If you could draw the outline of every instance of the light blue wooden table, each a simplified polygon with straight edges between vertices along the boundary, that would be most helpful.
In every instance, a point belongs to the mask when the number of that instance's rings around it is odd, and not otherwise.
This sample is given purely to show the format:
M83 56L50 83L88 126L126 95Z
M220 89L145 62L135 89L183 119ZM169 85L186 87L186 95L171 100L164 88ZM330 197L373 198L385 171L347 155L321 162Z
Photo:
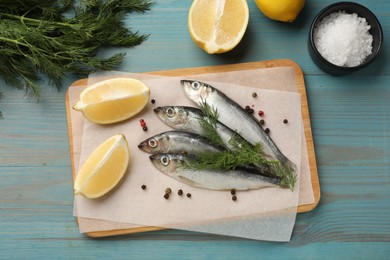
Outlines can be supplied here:
M42 83L44 89L39 103L33 98L0 82L0 90L6 95L0 102L0 108L4 118L0 120L0 259L38 258L43 259L74 258L177 259L268 259L389 259L390 253L390 59L390 0L361 0L356 2L366 5L376 14L382 25L385 37L384 45L380 57L369 67L355 74L339 77L327 75L316 67L308 55L307 40L309 26L316 13L333 1L308 0L298 20L292 24L274 22L264 17L257 8L252 0L248 0L250 11L250 23L245 37L235 51L221 55L208 55L193 43L187 31L187 13L192 1L157 0L151 11L143 15L130 15L126 23L136 30L151 34L146 42L135 48L122 50L127 52L126 62L118 70L134 72L141 72L287 58L296 61L303 70L307 89L318 169L322 193L320 203L313 211L298 215L291 242L287 243L265 242L174 230L168 230L100 239L92 239L80 234L72 213L73 202L71 170L64 96L67 87L58 92ZM77 79L70 77L63 84L67 86Z

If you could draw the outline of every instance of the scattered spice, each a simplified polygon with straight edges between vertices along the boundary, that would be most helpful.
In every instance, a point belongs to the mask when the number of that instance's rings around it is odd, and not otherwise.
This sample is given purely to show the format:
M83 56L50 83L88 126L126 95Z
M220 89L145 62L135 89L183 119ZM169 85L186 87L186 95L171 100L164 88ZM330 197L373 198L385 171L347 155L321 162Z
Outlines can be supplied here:
M265 124L265 120L263 119L261 119L260 122L261 125L264 125Z
M256 98L257 97L257 93L255 92L253 92L252 95L253 98Z
M183 192L180 188L178 191L178 195L181 196L183 195Z
M169 194L167 193L165 193L164 196L165 199L168 199L169 198Z
M147 126L144 126L143 129L143 131L147 131L148 130Z
M236 194L236 190L234 189L231 190L231 195L235 195Z
M270 133L270 129L268 128L266 128L265 131L265 133L269 134Z
M286 120L285 118L283 121L284 124L287 124L288 122L287 118Z
M260 117L264 116L264 111L260 110L259 109L258 114Z
M142 185L141 188L143 190L147 189L146 188L146 185Z
M234 196L232 196L232 200L235 201L237 200L237 198L234 194Z
M191 198L191 195L192 194L188 193L185 195L189 198Z
M170 194L172 192L171 188L166 188L165 191L166 194Z
M254 111L248 104L245 108L245 109L248 113L253 114L254 112Z
M155 102L155 99L152 99L151 102L153 104L155 104L156 100Z

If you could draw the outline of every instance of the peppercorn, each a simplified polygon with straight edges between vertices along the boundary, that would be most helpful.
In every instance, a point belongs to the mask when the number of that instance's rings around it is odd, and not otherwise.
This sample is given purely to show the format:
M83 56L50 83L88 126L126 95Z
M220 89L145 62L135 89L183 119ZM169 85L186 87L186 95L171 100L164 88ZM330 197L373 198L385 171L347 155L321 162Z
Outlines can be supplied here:
M263 119L261 119L260 122L261 125L264 125L265 124L265 120Z
M141 187L144 191L146 189L146 185L142 185Z
M248 111L251 109L249 105L247 105L246 107L245 105L245 110Z
M188 193L185 195L189 198L192 196L190 195L192 194Z
M283 121L284 124L287 124L288 122L287 118L286 120L285 118Z
M270 133L270 129L268 128L266 128L265 131L265 133L269 134Z
M236 194L236 190L234 189L231 190L231 195L235 195Z
M180 196L183 195L183 192L180 188L178 191L178 195Z
M148 130L147 126L144 126L143 129L143 131L147 131Z
M172 192L171 188L166 188L165 191L166 194L170 194Z
M257 93L255 92L253 92L252 95L253 98L256 98L257 97Z
M155 99L152 99L151 102L153 104L155 104L156 100L155 102Z
M234 196L232 196L232 200L235 201L237 200L237 198L234 194Z
M168 199L169 198L169 194L167 193L165 193L164 196L165 199Z

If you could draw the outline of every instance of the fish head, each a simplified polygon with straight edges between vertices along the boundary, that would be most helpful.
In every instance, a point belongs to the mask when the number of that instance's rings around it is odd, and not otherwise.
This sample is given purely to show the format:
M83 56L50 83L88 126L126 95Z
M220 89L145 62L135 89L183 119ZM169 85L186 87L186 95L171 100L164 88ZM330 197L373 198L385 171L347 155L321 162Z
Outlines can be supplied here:
M174 175L180 163L180 155L172 154L154 154L149 157L153 165L159 170L164 173L168 175Z
M213 88L209 85L205 83L199 81L193 80L181 80L181 84L184 89L185 94L192 100L198 104L202 104L201 103L206 101L212 93L213 92Z
M181 129L188 121L188 113L183 107L177 106L165 106L161 107L158 107L154 109L154 111L159 118L167 125L175 129Z
M168 151L169 147L168 141L166 137L162 134L161 134L149 138L141 142L137 147L145 152L153 154L159 153L163 153Z

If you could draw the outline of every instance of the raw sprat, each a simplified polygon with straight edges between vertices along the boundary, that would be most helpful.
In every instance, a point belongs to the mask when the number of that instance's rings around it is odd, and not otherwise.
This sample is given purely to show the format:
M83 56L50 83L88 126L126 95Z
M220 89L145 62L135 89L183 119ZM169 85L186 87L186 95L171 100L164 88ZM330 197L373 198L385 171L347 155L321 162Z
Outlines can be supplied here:
M173 106L157 107L154 111L164 123L182 132L172 131L167 133L182 133L186 131L198 134L206 138L209 145L220 148L215 150L209 149L201 151L195 148L195 140L191 134L180 134L180 138L174 137L162 138L166 133L154 136L142 142L138 148L153 154L150 158L155 166L162 172L178 180L193 186L211 189L249 189L255 189L272 186L279 186L293 190L297 179L295 165L281 153L267 133L256 119L227 96L207 84L200 82L183 80L182 84L187 95L199 105L202 109L180 106ZM226 124L232 125L231 115L240 116L240 123L246 126L233 125L234 129L239 129L238 133L219 121L219 118L229 114ZM226 178L236 180L236 187L226 179L220 186L211 184L214 181L222 181L223 172ZM258 184L251 186L240 186L245 178L250 179ZM204 173L199 175L193 172ZM243 133L247 140L240 134ZM255 175L255 179L251 179Z

